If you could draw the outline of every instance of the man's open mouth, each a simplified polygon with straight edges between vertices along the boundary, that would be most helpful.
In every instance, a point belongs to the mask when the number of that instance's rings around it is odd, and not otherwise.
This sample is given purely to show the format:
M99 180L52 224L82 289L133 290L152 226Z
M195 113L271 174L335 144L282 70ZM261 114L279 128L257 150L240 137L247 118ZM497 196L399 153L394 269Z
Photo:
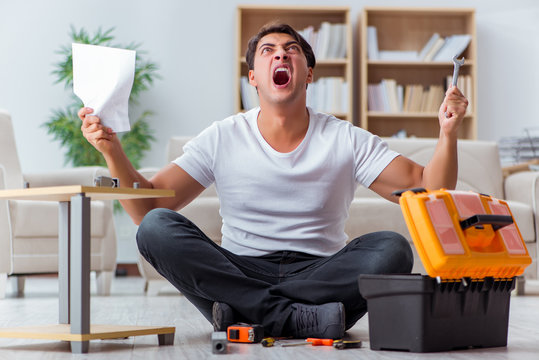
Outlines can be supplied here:
M279 67L274 70L273 76L273 80L275 84L279 86L286 85L290 80L290 70L286 67Z

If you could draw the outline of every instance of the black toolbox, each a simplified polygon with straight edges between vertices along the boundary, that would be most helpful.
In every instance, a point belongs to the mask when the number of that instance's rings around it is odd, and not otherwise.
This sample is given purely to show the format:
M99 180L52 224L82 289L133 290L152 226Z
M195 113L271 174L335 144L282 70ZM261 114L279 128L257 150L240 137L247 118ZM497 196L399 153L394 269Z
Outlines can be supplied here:
M459 281L445 281L427 276L426 275L359 275L359 286L361 294L367 301L368 307L370 348L374 350L400 350L414 352L425 352L444 351L474 347L493 347L506 346L507 342L510 296L511 292L514 287L514 279L501 280L490 278L478 280L463 279Z
M401 208L417 252L429 276L419 275L360 275L358 280L360 292L367 302L369 321L370 347L376 350L401 350L415 352L445 351L473 347L498 347L507 345L510 296L515 286L516 276L521 275L531 260L508 205L505 201L493 198L487 195L464 191L412 189L407 191L399 192Z

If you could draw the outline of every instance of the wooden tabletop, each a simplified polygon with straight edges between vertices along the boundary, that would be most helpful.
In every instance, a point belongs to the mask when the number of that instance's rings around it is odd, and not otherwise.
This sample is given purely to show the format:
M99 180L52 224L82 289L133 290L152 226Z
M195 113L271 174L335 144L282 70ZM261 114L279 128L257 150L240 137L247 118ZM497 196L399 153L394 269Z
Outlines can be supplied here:
M0 190L0 198L16 200L31 200L54 201L70 201L71 197L78 194L83 194L93 200L112 200L135 199L145 198L168 197L173 197L175 194L174 190L138 188L139 189L123 187L116 188L75 185L67 186L39 187L34 188L12 189Z

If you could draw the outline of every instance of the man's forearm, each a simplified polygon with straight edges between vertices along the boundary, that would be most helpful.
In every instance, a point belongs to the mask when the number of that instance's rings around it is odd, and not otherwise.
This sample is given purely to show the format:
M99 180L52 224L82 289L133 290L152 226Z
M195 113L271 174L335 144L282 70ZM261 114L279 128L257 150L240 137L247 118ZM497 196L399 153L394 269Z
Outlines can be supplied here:
M457 183L458 169L457 136L450 137L442 133L436 146L434 154L430 161L424 169L423 173L422 186L428 189L438 189L443 188L450 189L454 189Z
M140 188L153 188L152 184L139 173L133 166L120 145L117 145L114 150L108 154L104 154L104 157L112 177L118 178L121 187L132 187L135 182L138 182ZM154 199L138 199L136 200L121 200L120 202L126 211L131 217L135 223L139 223L146 213L155 207L153 203Z

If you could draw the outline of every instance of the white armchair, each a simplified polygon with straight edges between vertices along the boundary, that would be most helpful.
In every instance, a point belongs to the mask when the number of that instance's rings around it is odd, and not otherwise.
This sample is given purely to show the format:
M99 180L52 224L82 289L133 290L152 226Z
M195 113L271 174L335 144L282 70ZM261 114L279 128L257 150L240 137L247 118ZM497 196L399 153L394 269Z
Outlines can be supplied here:
M5 297L8 276L16 277L15 288L20 296L24 292L24 275L58 272L58 203L23 200L0 200L0 299ZM108 171L101 167L84 167L64 170L42 174L22 174L17 152L11 118L7 112L0 109L0 189L14 189L23 187L25 181L32 187L71 185L76 184L92 186L94 177L101 175L108 175ZM113 219L113 210L111 201L91 201L91 270L97 273L97 294L108 295L116 265L116 236Z

